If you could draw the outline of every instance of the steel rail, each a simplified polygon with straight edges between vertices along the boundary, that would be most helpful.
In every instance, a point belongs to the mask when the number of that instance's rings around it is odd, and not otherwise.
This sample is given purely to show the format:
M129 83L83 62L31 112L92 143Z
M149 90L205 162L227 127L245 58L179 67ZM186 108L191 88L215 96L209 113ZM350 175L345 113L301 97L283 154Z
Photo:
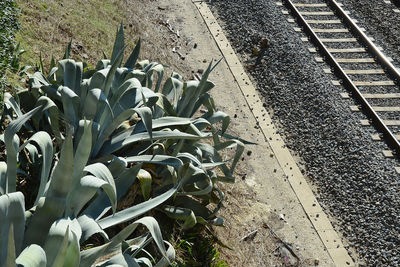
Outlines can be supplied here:
M361 42L365 45L372 54L376 56L378 62L387 70L390 75L395 81L395 83L400 84L400 72L389 60L378 48L370 39L361 29L350 17L343 9L335 0L326 0L328 5L332 7L332 8L338 16L342 18L344 23L359 37Z
M285 5L290 9L297 19L299 23L303 28L303 29L308 35L313 43L317 46L319 50L324 56L327 62L334 68L334 72L337 76L343 80L344 86L351 90L352 94L359 102L363 110L372 121L373 125L382 133L385 140L389 147L396 151L396 155L400 155L400 143L394 135L379 116L373 109L366 99L359 90L332 55L317 35L312 29L298 10L294 5L291 0L284 0Z

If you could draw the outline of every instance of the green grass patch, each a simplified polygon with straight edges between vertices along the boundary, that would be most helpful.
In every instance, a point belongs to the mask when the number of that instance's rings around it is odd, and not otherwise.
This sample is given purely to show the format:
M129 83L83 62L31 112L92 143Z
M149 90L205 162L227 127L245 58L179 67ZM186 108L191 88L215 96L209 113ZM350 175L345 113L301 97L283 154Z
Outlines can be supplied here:
M58 61L64 52L64 49L67 43L72 39L72 55L75 59L85 61L91 64L95 64L94 59L99 59L102 55L102 48L109 57L112 46L112 41L115 37L115 32L120 22L124 20L126 8L123 1L103 1L99 0L81 1L73 0L69 1L53 0L17 0L18 5L21 9L22 13L21 21L22 27L16 39L26 51L22 59L22 65L37 65L40 52L42 52L43 60L45 65L49 64L53 55Z
M14 38L15 34L18 30L19 26L18 19L19 15L19 11L16 5L14 0L2 0L0 3L0 101L2 102L3 97L3 93L7 84L6 81L5 74L9 66L12 59L14 48L15 43Z
M220 246L224 246L212 233L208 228L202 225L197 225L196 227L183 233L175 233L173 240L173 244L176 250L176 260L173 265L175 267L184 267L188 266L197 267L227 267L229 266L225 261L220 259L220 253L218 249Z

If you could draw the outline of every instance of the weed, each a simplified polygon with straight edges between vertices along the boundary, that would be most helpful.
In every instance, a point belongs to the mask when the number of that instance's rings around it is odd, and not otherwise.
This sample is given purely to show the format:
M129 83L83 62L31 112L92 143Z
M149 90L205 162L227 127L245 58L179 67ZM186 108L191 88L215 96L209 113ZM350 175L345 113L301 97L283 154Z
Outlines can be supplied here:
M183 234L175 235L174 245L176 249L177 257L176 261L172 266L179 267L189 266L194 267L203 267L207 266L212 267L228 267L229 265L223 260L219 259L220 254L218 250L218 243L220 243L218 239L207 231L204 226L197 226L190 231Z

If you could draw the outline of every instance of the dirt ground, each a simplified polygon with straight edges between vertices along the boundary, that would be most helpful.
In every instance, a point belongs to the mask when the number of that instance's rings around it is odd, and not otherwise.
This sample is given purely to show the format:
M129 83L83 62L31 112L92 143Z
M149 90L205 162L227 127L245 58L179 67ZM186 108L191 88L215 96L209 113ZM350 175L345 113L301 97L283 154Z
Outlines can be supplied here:
M222 61L210 78L217 86L212 92L217 105L231 116L232 120L230 134L255 143L255 145L247 145L243 158L236 172L237 180L235 184L221 186L226 194L225 208L222 209L220 215L225 218L225 228L213 228L221 241L233 249L222 249L222 257L232 266L288 266L292 265L305 266L333 266L332 261L294 194L270 148L257 126L253 116L224 61ZM173 47L179 46L179 51L186 59L175 53L172 58L167 58L173 67L175 63L178 69L182 66L194 72L205 68L211 59L220 59L221 55L196 8L190 0L170 0L166 6L165 1L152 1L147 10L160 21L168 21L175 31L179 31L179 37L171 31L164 31L163 42L167 51L172 51ZM184 73L190 76L189 72Z
M232 122L229 133L256 144L246 146L245 152L236 172L237 183L221 186L227 196L220 214L225 220L225 227L213 228L219 239L232 249L221 248L221 257L231 266L333 266L332 262L316 232L297 199L263 135L257 127L256 122L225 62L222 61L210 78L216 85L212 93L218 107L231 116ZM170 67L169 72L173 70L183 75L185 79L191 79L193 74L204 71L211 59L220 59L221 55L200 15L191 0L125 0L120 3L122 9L116 17L110 18L110 23L117 25L121 19L124 23L127 41L131 46L140 35L142 42L142 50L140 58L160 62ZM98 54L93 54L93 44L87 44L84 35L75 34L71 29L57 27L51 35L57 35L57 43L67 43L73 35L73 52L76 57L99 59ZM54 43L45 44L41 47L31 48L33 54L38 55L40 50L51 50ZM53 23L50 14L47 19L33 17L32 26L36 23ZM112 37L102 35L101 44L111 43ZM71 0L70 8L74 8Z

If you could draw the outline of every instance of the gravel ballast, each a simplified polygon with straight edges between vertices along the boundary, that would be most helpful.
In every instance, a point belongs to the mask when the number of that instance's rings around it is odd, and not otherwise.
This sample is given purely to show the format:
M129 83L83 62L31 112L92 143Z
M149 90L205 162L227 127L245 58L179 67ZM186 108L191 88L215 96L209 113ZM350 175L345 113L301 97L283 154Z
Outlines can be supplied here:
M322 206L336 219L335 227L340 230L358 255L352 255L355 259L360 258L358 264L372 266L400 266L400 260L400 218L399 214L400 202L400 181L393 167L399 162L382 157L382 150L389 148L382 142L373 142L370 135L377 132L371 127L362 127L359 120L367 118L360 113L351 112L349 106L356 104L351 100L342 99L339 93L344 92L344 88L332 85L330 81L334 76L322 72L328 66L314 61L315 54L308 53L307 47L312 46L301 41L302 34L294 32L293 27L298 25L287 23L288 16L281 14L282 8L275 5L275 1L245 0L227 1L217 0L212 2L212 10L219 18L231 43L245 63L253 64L256 58L250 58L254 47L264 38L269 39L269 46L261 64L250 72L257 83L258 90L265 98L266 103L275 120L282 128L288 147L300 156L300 162L306 166L304 172L314 186L317 195Z

